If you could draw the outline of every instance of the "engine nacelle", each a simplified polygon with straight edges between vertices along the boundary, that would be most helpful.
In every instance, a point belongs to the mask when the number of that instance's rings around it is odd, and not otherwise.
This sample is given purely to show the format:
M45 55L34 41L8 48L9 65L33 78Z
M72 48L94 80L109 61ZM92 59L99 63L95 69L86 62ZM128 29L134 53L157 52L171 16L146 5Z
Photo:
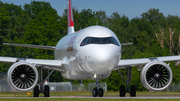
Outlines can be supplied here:
M8 82L9 85L16 90L21 91L28 91L34 88L36 85L38 81L38 72L36 68L33 64L26 62L22 61L24 62L19 62L15 63L9 68L7 76Z
M159 61L153 61L149 63L144 66L141 72L140 78L141 80L142 85L147 89L151 91L161 91L166 89L171 84L173 76L171 68L166 63Z

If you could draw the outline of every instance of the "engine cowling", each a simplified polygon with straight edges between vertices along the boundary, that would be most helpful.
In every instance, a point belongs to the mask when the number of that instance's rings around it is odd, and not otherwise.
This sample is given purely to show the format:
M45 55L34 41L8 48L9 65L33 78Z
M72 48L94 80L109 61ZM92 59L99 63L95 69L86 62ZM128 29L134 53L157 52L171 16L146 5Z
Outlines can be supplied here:
M8 84L13 88L16 90L21 91L28 91L34 88L36 85L38 81L38 72L36 68L33 64L27 62L21 61L23 62L19 62L15 63L9 68L7 76L8 78Z
M140 78L141 80L142 85L147 89L151 91L161 91L166 89L171 84L173 76L171 68L166 63L159 61L153 61L149 63L144 66L141 72Z

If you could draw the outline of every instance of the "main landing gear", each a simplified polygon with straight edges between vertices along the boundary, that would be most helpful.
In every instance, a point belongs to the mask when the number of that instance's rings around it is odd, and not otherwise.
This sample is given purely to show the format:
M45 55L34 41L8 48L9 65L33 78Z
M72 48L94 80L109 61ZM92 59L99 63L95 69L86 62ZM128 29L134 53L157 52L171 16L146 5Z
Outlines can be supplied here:
M46 85L44 87L45 80L47 80L49 77L54 71L55 70L51 70L51 71L45 79L43 80L43 68L41 67L39 67L39 85L40 86L36 85L33 91L33 97L39 97L39 94L42 93L44 94L44 97L50 97L50 92L49 94L50 90L48 85Z
M97 88L96 86L92 91L93 98L94 97L98 97L96 96L103 97L104 93L103 89L98 87L100 86L99 80L96 80L96 84Z
M117 70L118 72L122 77L126 83L126 88L126 90L124 85L122 85L120 86L119 95L121 97L125 97L125 94L128 93L129 93L131 97L136 97L136 89L135 85L131 85L130 87L130 81L131 83L132 76L131 71L132 73L132 67L127 67L127 80L125 80L124 76L122 74L119 70Z

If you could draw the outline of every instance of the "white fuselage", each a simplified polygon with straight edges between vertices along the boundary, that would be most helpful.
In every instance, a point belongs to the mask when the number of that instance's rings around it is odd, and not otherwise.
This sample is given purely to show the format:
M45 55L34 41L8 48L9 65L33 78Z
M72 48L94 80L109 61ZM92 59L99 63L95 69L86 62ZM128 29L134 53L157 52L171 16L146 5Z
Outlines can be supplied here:
M109 29L101 26L92 26L71 34L69 34L61 39L58 43L55 50L55 59L58 60L63 60L63 66L67 69L65 70L67 71L62 73L63 77L69 79L93 79L94 75L96 75L101 79L108 77L113 69L117 66L120 60L121 56L121 45L118 39L114 33ZM117 41L118 45L112 44L99 44L97 43L89 44L82 46L83 44L83 40L88 37L93 38L97 38L98 40L102 40L99 38L108 38L112 37Z

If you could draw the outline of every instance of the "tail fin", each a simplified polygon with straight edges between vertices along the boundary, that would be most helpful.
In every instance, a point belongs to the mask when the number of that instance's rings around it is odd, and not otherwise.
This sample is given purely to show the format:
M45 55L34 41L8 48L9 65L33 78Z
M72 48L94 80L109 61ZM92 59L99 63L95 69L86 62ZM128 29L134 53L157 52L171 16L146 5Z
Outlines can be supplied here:
M67 0L68 5L67 8L67 12L68 26L68 34L74 33L75 32L74 29L74 25L73 16L72 5L71 0Z

